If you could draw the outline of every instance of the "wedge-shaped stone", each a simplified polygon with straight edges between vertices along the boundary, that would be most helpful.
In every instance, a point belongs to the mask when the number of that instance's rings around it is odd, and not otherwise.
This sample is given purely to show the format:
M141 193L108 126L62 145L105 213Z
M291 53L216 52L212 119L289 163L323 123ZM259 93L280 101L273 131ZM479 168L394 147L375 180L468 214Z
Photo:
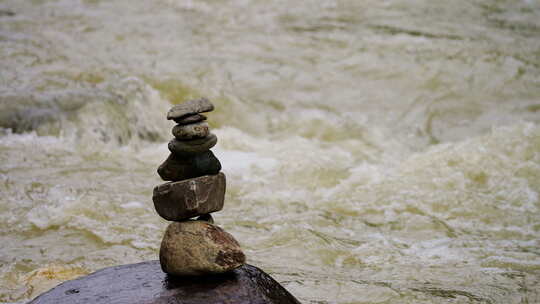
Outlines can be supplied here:
M182 181L165 183L154 188L153 195L153 200L156 211L163 218L170 221L180 221L194 217L221 210L224 204L224 199L226 187L226 179L224 174L220 172L218 175L207 175Z
M207 120L207 117L201 114L193 114L195 115L191 115L176 119L174 119L175 122L180 125L185 125L199 122Z
M202 215L197 218L197 220L201 221L205 221L211 223L209 224L214 224L214 220L211 214L204 214L206 215Z
M181 104L175 106L171 108L167 114L167 120L175 119L179 119L185 116L212 111L214 108L213 104L209 100L205 98L198 99L189 100Z
M204 221L191 221L176 222L169 225L162 241L159 255L161 266L163 271L171 275L182 276L212 274L216 274L231 271L241 266L245 263L245 256L234 237L219 227Z
M209 149L208 151L190 156L180 156L171 153L167 159L160 165L157 171L161 178L166 181L178 181L208 175L216 175L221 169L221 164L219 161Z
M173 153L180 155L192 155L204 152L210 149L215 146L217 142L217 138L214 134L210 133L207 137L199 139L186 140L182 140L174 139L170 141L168 145L168 149Z

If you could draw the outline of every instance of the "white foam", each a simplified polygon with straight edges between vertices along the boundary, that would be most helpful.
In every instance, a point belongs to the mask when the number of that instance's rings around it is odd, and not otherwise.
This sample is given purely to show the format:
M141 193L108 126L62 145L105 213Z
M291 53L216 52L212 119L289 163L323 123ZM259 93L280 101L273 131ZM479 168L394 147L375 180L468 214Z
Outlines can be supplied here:
M125 203L121 205L120 206L125 209L138 209L143 208L145 207L143 203L135 201L132 201Z

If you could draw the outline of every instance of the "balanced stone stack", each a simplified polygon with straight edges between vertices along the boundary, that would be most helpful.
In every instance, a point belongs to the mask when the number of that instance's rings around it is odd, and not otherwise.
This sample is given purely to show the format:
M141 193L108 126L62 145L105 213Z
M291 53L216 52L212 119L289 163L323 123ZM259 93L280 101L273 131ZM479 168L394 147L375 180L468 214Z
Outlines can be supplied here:
M245 257L237 241L228 233L214 224L210 213L223 209L226 184L226 177L221 171L221 164L210 150L217 142L217 137L211 133L203 113L212 111L214 107L208 99L203 98L185 102L170 109L166 119L173 120L178 124L171 130L174 137L167 145L171 153L164 163L159 166L158 173L162 179L170 182L154 187L153 198L156 211L163 218L172 222L166 230L160 249L160 263L164 272L179 276L212 274L230 271L244 264Z

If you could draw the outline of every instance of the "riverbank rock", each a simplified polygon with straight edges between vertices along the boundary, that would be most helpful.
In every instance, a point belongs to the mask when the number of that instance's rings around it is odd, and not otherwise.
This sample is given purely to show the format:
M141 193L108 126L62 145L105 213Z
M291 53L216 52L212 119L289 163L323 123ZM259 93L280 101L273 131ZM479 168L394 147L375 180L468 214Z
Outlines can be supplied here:
M176 277L168 275L162 272L158 261L150 261L141 263L106 268L80 278L65 282L35 298L30 304L132 304L213 304L224 303L247 304L298 304L301 303L270 276L258 268L250 265L244 265L228 273L217 275L194 277Z
M180 276L188 276L223 273L227 272L239 267L245 263L245 256L242 251L239 244L234 237L219 227L206 221L190 220L192 221L174 222L168 226L162 241L159 256L163 271L170 274Z
M217 138L218 137L211 133L204 138L188 140L179 140L175 138L168 143L168 148L172 153L183 156L186 155L193 155L205 152L215 146L217 142Z
M183 125L179 124L173 127L172 132L174 137L180 140L186 140L198 138L202 138L206 137L209 133L209 126L207 122L199 122Z
M178 120L184 117L191 115L212 111L214 108L213 104L206 98L197 99L189 100L181 104L175 106L171 108L167 114L167 120Z
M218 175L208 175L176 182L170 182L155 187L153 193L153 200L156 211L163 218L170 221L179 221L221 210L224 204L224 199L226 187L226 177L221 171Z
M166 181L178 181L208 175L213 175L218 174L221 169L221 163L215 156L212 151L209 150L202 153L191 156L179 156L171 153L167 159L160 165L157 171L161 178Z

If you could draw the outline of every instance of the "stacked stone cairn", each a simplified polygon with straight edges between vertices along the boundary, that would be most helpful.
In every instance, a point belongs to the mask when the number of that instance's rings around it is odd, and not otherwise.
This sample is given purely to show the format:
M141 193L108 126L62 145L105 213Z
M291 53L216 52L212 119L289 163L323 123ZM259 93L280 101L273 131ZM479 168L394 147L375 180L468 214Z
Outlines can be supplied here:
M237 241L227 232L215 225L211 213L223 209L226 184L226 177L221 171L221 164L210 150L217 142L217 137L211 133L205 116L200 113L211 112L215 108L207 98L187 101L170 109L167 115L167 120L173 120L178 124L171 130L174 137L168 145L171 154L159 167L157 171L162 179L169 182L156 186L153 192L153 200L156 211L164 219L172 222L167 228L162 241L159 256L162 270L170 275L183 276L204 275L228 272L244 264L245 257Z

